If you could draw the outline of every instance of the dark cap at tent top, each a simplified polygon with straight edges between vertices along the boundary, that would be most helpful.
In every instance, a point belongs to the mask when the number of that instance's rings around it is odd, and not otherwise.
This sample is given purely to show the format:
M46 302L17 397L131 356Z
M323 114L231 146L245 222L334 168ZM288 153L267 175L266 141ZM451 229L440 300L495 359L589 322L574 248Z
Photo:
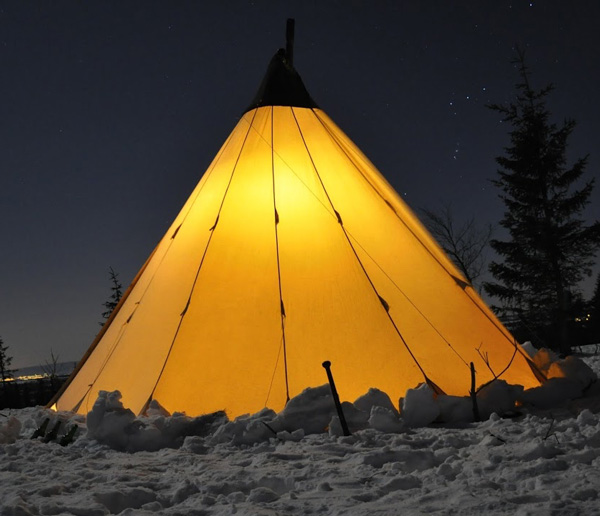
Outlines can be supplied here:
M294 19L287 19L286 49L279 49L270 62L267 71L259 88L252 102L244 112L263 106L288 106L314 108L318 107L307 91L300 76L294 68L293 61Z

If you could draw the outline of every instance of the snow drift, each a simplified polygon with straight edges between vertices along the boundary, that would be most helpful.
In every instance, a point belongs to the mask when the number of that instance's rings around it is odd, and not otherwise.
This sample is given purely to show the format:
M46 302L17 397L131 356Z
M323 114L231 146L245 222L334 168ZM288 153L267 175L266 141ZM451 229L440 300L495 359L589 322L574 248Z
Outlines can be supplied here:
M600 391L598 382L586 385L583 397L563 401L549 409L536 407L521 400L519 407L509 409L513 418L501 418L495 410L484 423L472 423L471 399L434 396L425 385L408 392L398 404L376 389L343 405L353 436L342 437L328 386L307 390L278 414L268 409L230 421L222 411L194 419L181 414L168 415L156 402L149 408L147 416L138 418L122 405L118 393L101 393L86 422L84 416L53 412L39 407L0 413L0 515L68 514L97 516L111 514L223 515L236 514L344 514L363 515L404 513L519 514L591 514L596 511L600 489L597 480L600 463ZM51 418L49 429L60 419L64 433L75 426L79 433L74 443L66 447L31 436L45 418ZM480 392L480 408L511 405L506 401L527 394L498 381L489 393ZM589 369L582 367L574 379L569 361L557 379L574 383L591 378ZM597 372L600 368L600 355L585 358ZM436 424L421 427L434 417ZM557 387L549 382L552 396Z

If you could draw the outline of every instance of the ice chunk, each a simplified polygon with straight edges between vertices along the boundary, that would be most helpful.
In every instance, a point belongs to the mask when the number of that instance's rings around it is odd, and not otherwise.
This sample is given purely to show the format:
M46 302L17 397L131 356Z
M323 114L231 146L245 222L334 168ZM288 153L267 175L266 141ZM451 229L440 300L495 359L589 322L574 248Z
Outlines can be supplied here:
M372 406L384 407L398 414L398 411L387 394L380 390L375 388L370 388L368 392L358 398L354 402L354 406L358 409L370 415Z
M575 356L571 355L563 359L550 364L547 373L547 378L565 378L577 382L584 388L588 387L592 383L597 380L597 377L593 370L584 362Z
M529 356L532 360L538 351L538 349L530 342L532 341L527 341L521 345L522 348Z
M541 371L546 372L552 363L559 359L556 353L546 348L542 348L534 355L533 360L535 364Z
M0 425L0 444L9 444L14 443L18 439L22 426L20 420L13 416L10 416L4 423Z
M303 429L306 434L320 433L325 432L331 419L336 413L333 399L329 385L326 384L319 387L306 389L289 401L285 407L272 422L270 425L278 431L286 430L291 432L298 429Z
M211 438L211 442L215 443L224 442L230 442L234 444L240 445L244 444L248 445L267 440L275 436L277 432L274 428L271 423L275 416L275 412L266 408L255 414L240 416L233 421L228 422L217 428L214 434Z
M277 438L282 441L286 441L297 442L301 441L305 435L303 429L298 429L293 432L283 431L277 433Z
M157 400L153 399L150 402L146 411L147 416L163 416L168 417L171 415Z
M371 409L369 420L369 425L376 430L387 433L399 433L405 430L404 425L397 412L386 407L373 405Z
M501 415L514 409L515 403L521 396L523 392L523 387L516 385L510 385L503 380L496 379L481 389L477 394L477 398L480 417L485 420L493 413Z
M435 399L433 390L425 382L415 389L410 389L406 392L405 396L401 401L401 415L407 426L414 427L420 427L425 426L433 422L440 415L440 409Z
M134 414L131 410L124 408L121 399L121 393L118 391L109 392L105 391L100 391L91 411L87 415L87 435L91 438L108 445L112 448L125 451L128 447L130 436L139 429L139 425Z

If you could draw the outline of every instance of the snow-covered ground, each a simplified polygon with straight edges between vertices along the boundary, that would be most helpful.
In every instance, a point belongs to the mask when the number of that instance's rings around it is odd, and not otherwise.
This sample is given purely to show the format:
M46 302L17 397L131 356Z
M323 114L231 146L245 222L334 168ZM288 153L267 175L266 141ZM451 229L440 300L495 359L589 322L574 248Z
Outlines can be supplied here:
M342 437L339 421L334 417L328 387L312 389L291 401L280 415L268 410L231 422L221 413L191 419L182 415L167 416L155 405L147 418L137 419L121 405L117 393L103 394L86 420L66 413L56 414L40 407L0 412L0 515L98 515L113 514L224 515L343 514L356 515L435 514L586 515L600 513L600 382L589 384L589 372L578 372L588 387L582 395L576 381L557 379L546 392L527 396L505 386L480 398L482 413L491 412L491 400L506 412L503 418L494 413L481 423L459 422L470 415L470 400L454 399L433 400L426 387L407 393L400 416L384 394L374 391L353 404L344 404L352 436ZM77 424L76 442L66 446L30 437L46 418L50 418L49 430L61 419L60 436ZM588 346L584 360L597 375L600 371L600 354L590 355L596 348ZM506 406L507 395L528 401L516 410ZM456 422L419 426L439 417ZM557 393L567 393L578 398L559 402Z

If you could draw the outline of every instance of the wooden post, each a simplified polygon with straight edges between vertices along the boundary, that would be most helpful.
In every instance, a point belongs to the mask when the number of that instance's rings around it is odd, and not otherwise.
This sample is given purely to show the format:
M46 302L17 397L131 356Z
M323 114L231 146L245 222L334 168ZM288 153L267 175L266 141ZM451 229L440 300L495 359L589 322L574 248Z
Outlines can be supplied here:
M470 393L472 401L473 408L473 412L474 420L477 422L481 421L480 415L479 413L477 400L476 395L476 376L475 367L473 362L470 363L471 377L471 389Z

